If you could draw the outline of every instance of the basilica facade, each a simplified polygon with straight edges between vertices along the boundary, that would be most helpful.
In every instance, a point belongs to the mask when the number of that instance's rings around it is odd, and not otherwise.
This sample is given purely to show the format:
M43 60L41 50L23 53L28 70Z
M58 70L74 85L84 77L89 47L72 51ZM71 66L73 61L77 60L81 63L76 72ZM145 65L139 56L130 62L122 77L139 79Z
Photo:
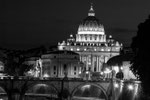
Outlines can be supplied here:
M120 54L120 50L122 49L122 44L117 41L114 40L111 35L109 36L108 37L105 33L104 26L99 22L100 21L96 18L94 10L92 4L88 13L88 15L81 23L78 28L77 33L75 36L71 34L69 39L66 40L68 41L64 41L60 43L58 43L58 50L65 50L72 51L78 53L80 57L80 61L84 63L85 67L85 68L87 71L96 72L101 72L103 66L111 57L116 56Z

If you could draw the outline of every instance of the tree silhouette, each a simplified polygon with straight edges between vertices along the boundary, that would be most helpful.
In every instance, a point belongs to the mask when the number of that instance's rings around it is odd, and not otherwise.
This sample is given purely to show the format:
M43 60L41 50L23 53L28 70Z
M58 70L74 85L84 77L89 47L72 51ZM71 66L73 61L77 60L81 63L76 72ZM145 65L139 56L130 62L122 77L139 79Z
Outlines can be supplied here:
M24 73L28 71L33 68L33 65L29 65L25 64L25 60L28 58L33 57L39 57L44 53L46 52L46 48L43 46L41 46L39 47L26 50L21 50L23 51L19 50L8 50L10 51L6 53L7 55L6 59L5 57L5 63L4 61L5 65L5 73L9 74L7 75L18 76L24 76Z
M6 59L5 66L5 73L9 74L7 75L18 76L23 76L25 72L29 71L33 66L28 65L24 63L26 58L25 55L23 55L19 53L17 52L19 51L13 51L13 52L8 54Z
M141 77L139 77L142 83L142 85L144 93L145 94L150 96L150 85L149 87L150 83L150 62L149 64L150 60L149 61L150 53L150 40L149 36L150 32L150 15L149 18L144 21L144 22L139 24L138 27L137 35L134 37L133 38L131 46L135 55L133 62L133 66L132 67L135 73L139 75Z

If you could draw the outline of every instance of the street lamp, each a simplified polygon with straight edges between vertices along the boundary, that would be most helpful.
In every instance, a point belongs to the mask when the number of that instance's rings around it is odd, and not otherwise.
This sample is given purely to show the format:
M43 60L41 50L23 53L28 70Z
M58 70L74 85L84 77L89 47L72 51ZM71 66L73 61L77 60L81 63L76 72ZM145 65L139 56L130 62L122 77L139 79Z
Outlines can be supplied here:
M118 88L119 86L118 82L117 84L116 82L114 85L115 88Z
M128 87L129 90L133 90L134 88L132 84L129 84Z

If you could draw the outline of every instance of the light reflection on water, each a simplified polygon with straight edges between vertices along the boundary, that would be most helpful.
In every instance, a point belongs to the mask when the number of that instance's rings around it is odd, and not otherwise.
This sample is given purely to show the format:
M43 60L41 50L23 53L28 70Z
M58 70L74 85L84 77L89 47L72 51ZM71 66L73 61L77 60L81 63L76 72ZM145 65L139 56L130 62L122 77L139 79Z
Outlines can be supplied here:
M0 100L8 100L7 94L6 94L5 90L1 87L0 88Z
M93 85L85 85L81 87L76 90L73 95L72 100L106 100L107 97L106 96L104 92L100 87Z
M102 99L93 97L78 97L74 96L72 100L104 100L106 99Z

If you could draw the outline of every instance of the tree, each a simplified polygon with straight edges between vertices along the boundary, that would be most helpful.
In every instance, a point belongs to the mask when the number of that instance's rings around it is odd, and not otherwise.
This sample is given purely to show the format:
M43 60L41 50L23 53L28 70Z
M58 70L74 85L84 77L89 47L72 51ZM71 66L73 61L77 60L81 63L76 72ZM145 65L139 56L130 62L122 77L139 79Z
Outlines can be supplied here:
M20 52L19 54L18 51L13 51L13 52L8 54L5 62L5 73L9 74L7 75L18 76L23 76L25 72L29 71L33 66L28 65L24 63L26 58L24 54L23 56Z
M131 46L135 55L133 62L133 66L132 67L136 75L137 74L141 77L139 77L142 83L142 85L144 93L145 94L150 96L150 85L149 87L150 81L150 65L149 61L150 53L150 43L149 45L150 41L149 37L150 31L150 16L149 18L144 21L144 22L139 24L138 27L137 35L134 37L133 37Z
M43 46L41 46L39 47L26 50L4 50L8 52L6 52L7 57L5 59L5 63L4 61L5 65L5 73L9 74L7 75L19 76L23 76L24 74L25 73L31 69L33 69L33 65L28 65L24 63L27 58L34 57L39 57L44 53L47 51L45 47Z

